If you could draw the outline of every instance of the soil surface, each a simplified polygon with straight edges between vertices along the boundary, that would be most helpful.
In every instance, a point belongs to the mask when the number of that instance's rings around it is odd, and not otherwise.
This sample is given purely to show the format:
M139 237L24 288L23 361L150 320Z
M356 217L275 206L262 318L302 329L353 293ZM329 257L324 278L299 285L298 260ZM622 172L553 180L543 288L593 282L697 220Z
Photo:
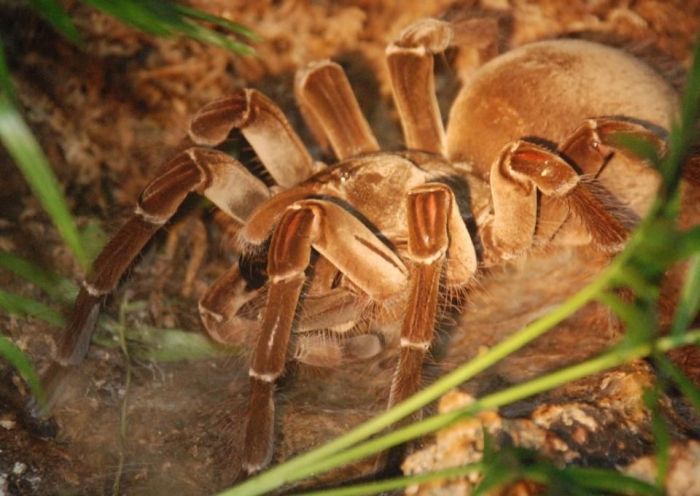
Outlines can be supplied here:
M400 149L401 135L391 103L383 59L384 47L403 27L424 16L492 16L500 20L502 50L534 40L570 35L598 38L640 53L680 88L700 19L699 2L507 0L409 2L323 1L230 2L226 0L193 0L190 4L247 25L262 36L257 58L243 58L187 39L152 39L74 2L66 2L87 43L79 50L60 38L20 2L0 1L0 30L25 117L48 156L81 228L97 226L109 236L130 215L136 198L155 170L181 145L189 115L205 103L246 85L258 88L280 104L313 153L321 157L293 104L293 71L311 61L330 57L342 63L383 149ZM22 414L29 395L24 383L0 361L0 494L211 494L230 486L237 477L248 390L247 366L250 350L221 350L205 342L205 356L191 349L184 359L164 361L135 337L127 343L128 357L118 345L118 328L150 330L148 336L178 328L198 337L202 331L196 304L209 285L236 259L217 215L194 198L146 249L126 280L103 308L106 323L83 364L70 371L50 421L38 424ZM472 357L550 309L594 277L604 262L590 263L592 255L579 249L537 252L489 273L470 293L467 305L447 322L426 374L426 382ZM305 451L345 431L384 409L396 356L389 350L369 361L326 370L293 365L278 387L279 427L275 463ZM601 305L589 305L553 331L463 387L474 397L586 358L620 338L622 328ZM84 275L7 155L0 149L0 250L11 251L78 282ZM42 372L48 369L63 330L39 320L0 314L0 330L24 350ZM635 440L611 459L601 450L581 451L575 462L609 466L629 463L652 450L648 416L634 417ZM511 407L503 416L531 418L538 406L587 398L599 384L595 380ZM65 314L70 310L8 271L0 270L0 288L47 303ZM699 437L698 417L676 397L668 397L670 411L684 411L673 430L674 440ZM438 67L442 105L447 109L455 88L452 53ZM373 465L364 463L334 473L310 484L335 483L368 473ZM643 363L628 366L642 384L654 375ZM202 265L191 265L196 246L205 249Z

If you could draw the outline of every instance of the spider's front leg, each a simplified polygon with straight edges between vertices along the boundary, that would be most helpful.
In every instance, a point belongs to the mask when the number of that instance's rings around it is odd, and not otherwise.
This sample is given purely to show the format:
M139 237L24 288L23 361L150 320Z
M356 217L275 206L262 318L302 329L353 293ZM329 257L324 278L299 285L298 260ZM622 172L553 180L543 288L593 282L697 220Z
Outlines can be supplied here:
M406 305L406 310L401 329L400 352L392 383L388 408L400 403L418 391L421 386L424 360L432 343L440 304L440 293L443 287L464 287L469 283L477 269L477 259L472 241L458 210L454 195L448 186L440 183L426 183L410 191L407 199L408 221L408 257L411 261L412 271L409 296ZM397 467L405 454L403 446L398 446L376 460L376 469L380 471ZM414 417L421 416L419 411Z
M86 353L98 314L101 301L114 289L124 272L155 232L168 221L188 194L192 192L203 194L241 226L245 223L258 205L269 198L270 192L263 182L255 177L238 161L219 151L201 147L192 147L165 163L146 187L139 198L135 214L111 239L97 258L78 296L55 361L62 366L78 364ZM244 89L206 105L195 114L189 126L189 136L196 144L214 146L222 143L233 129L238 129L251 145L277 184L284 187L292 186L309 177L314 172L314 165L310 155L279 108L265 96L255 90ZM217 284L235 283L235 268ZM225 341L227 336L215 336ZM210 297L205 303L212 303Z
M91 272L83 284L57 354L56 361L62 365L76 365L82 360L88 348L102 300L115 288L122 275L157 230L169 220L190 192L201 192L231 215L244 218L250 215L252 208L266 199L269 195L268 189L261 181L254 177L237 161L224 153L208 149L195 147L182 152L165 164L141 194L134 215L119 230L103 249L93 264ZM227 187L236 184L236 189Z
M401 330L400 355L393 380L389 403L389 407L399 403L418 391L421 384L422 368L425 355L432 343L439 303L440 286L467 286L477 268L477 260L473 244L457 207L454 195L448 186L440 183L426 183L410 191L407 199L408 217L408 255L413 267L409 297Z
M561 155L527 141L516 141L506 147L491 169L490 181L494 214L492 220L483 230L483 240L488 249L487 258L510 258L518 255L530 248L535 240L536 231L543 222L549 236L553 236L571 214L578 218L585 232L586 240L603 251L614 252L622 248L627 238L631 220L616 210L611 197L594 179L583 178ZM538 189L542 193L540 209L538 209Z
M263 318L262 328L250 367L251 393L244 449L243 469L250 474L258 471L269 464L273 452L274 430L274 383L283 372L287 358L289 342L300 296L306 278L305 271L310 263L312 247L344 274L350 281L376 301L382 301L400 293L406 283L407 270L399 257L395 254L359 220L341 207L329 201L319 200L303 200L295 203L288 208L274 229L268 254L268 275L269 279L268 298Z

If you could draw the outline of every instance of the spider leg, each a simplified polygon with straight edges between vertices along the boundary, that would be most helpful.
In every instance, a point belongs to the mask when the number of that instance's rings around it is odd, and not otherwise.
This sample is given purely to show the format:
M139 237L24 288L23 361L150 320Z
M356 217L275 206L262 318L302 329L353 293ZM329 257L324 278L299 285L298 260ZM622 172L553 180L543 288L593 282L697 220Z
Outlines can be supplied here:
M446 136L435 91L434 68L434 55L443 52L448 48L462 46L476 49L482 52L480 57L490 58L496 54L496 42L498 34L497 20L488 18L475 18L452 23L440 20L427 18L416 22L405 29L399 35L386 49L386 58L394 99L399 115L407 148L432 152L446 156L447 150Z
M432 343L438 314L441 285L446 281L451 285L466 286L476 271L477 265L475 250L458 210L454 195L448 186L440 183L426 183L410 191L408 195L408 258L412 261L413 269L405 316L402 322L399 358L393 378L388 407L398 404L417 392L421 387L424 358ZM398 446L376 460L377 471L397 465L404 455L404 447ZM450 263L450 259L461 259L460 265ZM451 266L458 269L450 275ZM420 416L419 411L414 417Z
M251 389L248 420L245 439L243 469L248 473L257 472L268 464L271 459L274 435L274 383L283 372L287 358L290 337L301 292L306 279L305 272L310 262L312 247L333 264L350 280L373 299L382 301L401 292L406 283L407 271L401 260L360 221L337 204L322 200L302 200L290 206L275 227L270 244L267 270L269 279L268 294L261 330L250 367Z
M207 236L206 229L202 221L199 217L190 217L176 224L169 230L165 244L165 251L163 263L165 266L163 270L167 273L174 266L173 261L181 241L183 239L189 255L186 269L180 292L183 297L189 297L192 293L195 280L197 273L203 262L206 254L207 240Z
M618 146L618 140L621 135L633 136L657 149L658 153L664 153L666 148L665 142L655 133L641 124L613 117L588 118L571 134L561 146L561 156L566 158L571 164L575 164L577 171L582 175L590 178L599 176L615 155L620 155L633 161L641 160L629 150ZM570 216L570 208L557 197L542 195L540 199L535 238L535 244L543 244L549 242L559 233L564 233L563 229L575 238L577 228L565 223ZM646 167L637 176L640 181L643 175L653 188L657 187L658 174L650 168ZM613 177L618 172L612 171Z
M384 348L384 343L378 335L372 334L359 334L350 336L336 335L332 333L324 334L302 334L297 337L294 359L305 364L317 367L337 367L355 360L366 360L379 354Z
M449 273L448 252L450 258L461 259L459 277L446 275L446 279L452 279L452 284L466 285L476 271L477 263L474 247L456 206L454 195L447 185L439 183L427 183L411 190L408 196L408 257L414 264L414 274L411 280L409 298L401 330L400 357L395 373L388 406L397 404L416 392L420 388L423 359L432 342L436 318L441 280L446 264Z
M240 309L247 303L255 299L260 293L259 289L249 288L246 280L241 276L238 262L216 280L199 301L198 307L201 320L209 336L217 342L227 345L254 345L253 339L256 335L258 324L254 318L245 319L237 315Z
M92 268L79 293L62 341L59 347L56 359L61 365L75 365L81 361L87 351L102 300L114 289L123 274L156 231L168 221L188 194L192 192L202 193L234 219L245 220L256 205L264 201L269 195L268 188L234 159L224 153L213 150L195 147L182 152L166 163L142 192L133 216L122 226L103 249L94 262Z
M435 85L433 72L434 64L433 54L441 52L451 46L453 31L450 23L433 19L424 19L410 26L392 43L386 48L386 59L389 71L394 99L399 115L407 148L433 152L444 156L446 149L445 133L435 91Z
M506 258L515 256L529 248L533 244L538 220L537 189L546 197L555 198L570 212L580 219L590 241L601 250L611 252L619 250L627 239L628 229L626 219L614 212L601 188L595 180L584 180L570 164L556 153L529 142L517 141L506 147L492 167L490 177L494 215L492 223L485 231L485 243L495 252Z
M607 178L603 167L613 154L620 154L634 161L642 160L632 151L618 144L619 135L632 136L650 146L661 158L667 154L667 145L660 135L640 123L613 117L587 119L569 138L562 147L562 154L576 164L583 173L606 179L615 175L615 171L608 173ZM692 219L697 218L700 181L700 149L696 146L690 150L682 171L683 184L681 197L682 205L679 218L679 225L687 227L695 224ZM651 177L655 188L660 182L660 177L656 170L646 167L645 173Z
M321 146L325 146L329 143L336 157L341 160L360 154L379 151L378 143L360 108L352 89L341 66L327 60L312 63L304 69L297 72L295 80L295 93L298 104L307 123Z
M216 146L224 142L233 129L239 129L247 141L252 147L276 183L285 188L294 186L306 179L314 173L314 163L308 151L279 108L268 98L258 91L251 89L243 89L235 92L230 96L213 101L207 104L196 113L190 122L189 135L194 142L201 145Z
M636 159L640 159L634 152L620 145L619 140L621 136L631 136L652 146L660 156L665 155L667 148L665 141L656 133L639 123L612 117L589 118L571 134L561 147L562 154L579 168L581 173L592 176L596 176L600 173L601 169L614 153L618 153Z

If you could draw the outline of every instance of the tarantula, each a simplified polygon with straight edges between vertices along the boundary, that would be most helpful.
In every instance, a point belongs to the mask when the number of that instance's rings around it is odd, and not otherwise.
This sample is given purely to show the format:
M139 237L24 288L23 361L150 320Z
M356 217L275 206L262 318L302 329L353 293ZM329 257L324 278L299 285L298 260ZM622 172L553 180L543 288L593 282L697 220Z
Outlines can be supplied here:
M405 139L406 151L381 152L341 67L330 61L315 62L298 73L295 83L296 98L313 133L339 160L332 166L315 161L277 106L255 89L244 89L204 106L192 119L188 134L194 145L165 163L141 194L134 214L103 249L79 294L56 361L63 365L77 365L86 353L101 303L153 234L167 222L190 192L203 194L238 224L239 262L220 277L199 302L201 318L211 338L223 343L241 343L252 324L259 329L249 373L251 389L243 459L244 469L250 474L270 464L274 441L274 386L291 354L301 362L327 366L374 356L386 345L400 348L388 404L397 404L419 389L423 362L433 340L435 324L445 300L464 297L464 290L492 267L540 245L591 246L610 255L621 249L635 220L648 208L659 182L658 174L627 150L615 147L615 134L633 134L664 148L663 138L677 107L677 95L667 82L643 62L622 51L583 40L541 41L498 55L470 75L453 104L445 129L436 100L433 55L474 40L469 21L460 25L427 18L405 29L385 51L394 97ZM233 157L216 149L234 130L242 133L276 184L269 187ZM250 312L251 302L266 299L260 316Z

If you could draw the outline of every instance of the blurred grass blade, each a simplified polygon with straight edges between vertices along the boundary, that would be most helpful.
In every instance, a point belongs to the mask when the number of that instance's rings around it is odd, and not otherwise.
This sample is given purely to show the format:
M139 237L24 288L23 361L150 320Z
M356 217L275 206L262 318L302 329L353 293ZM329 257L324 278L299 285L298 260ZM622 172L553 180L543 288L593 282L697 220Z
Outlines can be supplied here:
M109 237L102 227L100 223L94 220L89 220L80 232L81 243L85 250L89 259L92 263L99 254L107 242Z
M7 338L0 335L0 356L9 362L17 371L23 379L30 387L34 396L39 404L45 404L45 395L39 377L30 361L22 351Z
M28 0L29 4L36 10L39 15L43 18L65 37L78 46L82 45L83 41L76 27L73 23L68 14L59 3L54 0Z
M326 489L312 492L304 493L304 496L366 496L401 489L411 485L424 483L434 481L465 477L476 472L483 470L483 463L479 462L475 462L470 464L436 471L377 481L369 483L355 485L334 489Z
M679 122L675 123L669 136L669 153L667 159L663 161L662 173L663 179L661 193L662 199L670 191L675 191L681 178L683 165L692 145L694 145L697 138L697 123L700 112L700 35L696 40L692 58L693 62L686 76L686 87L680 105L680 117Z
M228 37L194 23L184 22L178 29L183 34L191 38L201 42L224 48L241 55L253 55L256 51L251 47L239 42L235 41Z
M64 240L71 250L82 267L86 269L89 265L89 260L81 244L80 237L59 185L43 153L27 125L5 97L0 94L0 140L5 146L29 184L34 194L50 217Z
M658 354L654 358L654 362L661 370L661 371L673 381L681 392L688 400L696 411L700 413L700 389L664 355Z
M646 305L640 305L637 300L630 302L626 301L616 293L608 292L602 292L598 295L597 299L603 303L614 312L616 316L626 324L626 332L620 345L631 346L649 341L655 335L656 329L656 323L653 315L650 315L650 308Z
M161 329L150 327L141 327L127 331L126 338L137 340L143 346L134 346L131 353L140 358L160 362L171 362L185 360L195 360L233 354L233 352L217 345L210 339L200 333L183 331L178 329Z
M255 52L250 46L232 39L226 35L192 22L187 18L208 22L225 29L231 34L240 35L252 40L258 38L252 31L231 21L191 8L183 6L173 2L162 0L83 0L83 2L111 15L125 23L147 33L165 37L177 35L183 35L207 43L225 48L235 53L243 55L251 55Z
M184 360L195 360L220 356L235 354L235 350L218 346L209 339L201 334L177 329L166 329L149 326L141 326L137 328L125 327L114 321L100 319L100 326L105 332L98 332L94 338L94 342L103 346L113 348L121 345L116 338L122 333L128 344L130 354L140 359L159 362L172 362Z
M174 34L172 26L173 18L172 13L174 9L169 5L161 1L149 0L138 1L130 0L81 0L86 4L104 12L141 31L158 36L170 36Z
M3 94L10 102L10 104L15 104L17 101L16 95L10 78L9 68L5 56L2 40L0 38L0 98Z
M226 29L227 30L247 38L254 42L258 42L262 40L260 36L249 28L231 21L227 19L210 14L206 12L179 4L178 3L175 7L177 11L187 17L205 21Z
M78 292L78 287L74 282L53 272L38 266L27 260L11 252L0 251L0 267L10 271L44 291L51 299L62 304L67 305L72 304Z
M517 454L519 450L515 449L505 449L500 451L488 453L485 446L483 454L484 469L482 474L482 478L478 485L473 489L473 495L478 496L497 493L496 489L516 481L522 478L523 472L522 462Z
M615 494L629 494L651 496L661 496L661 493L653 486L642 480L612 470L586 467L571 466L563 469L563 471L571 481L590 490L603 491Z
M655 447L656 469L656 484L659 491L663 491L664 483L668 474L670 459L670 454L669 450L671 441L671 435L669 431L669 427L661 411L661 392L658 382L655 387L646 390L644 394L644 402L647 409L651 414L651 429L654 440Z
M696 254L690 260L680 298L674 319L671 329L671 334L676 335L685 331L690 325L700 309L700 255Z
M346 465L407 441L430 434L483 411L497 408L552 389L567 383L620 365L628 361L641 358L655 351L665 352L679 346L700 343L700 330L695 329L677 337L664 337L652 343L645 342L629 346L619 346L595 358L485 396L466 406L444 413L432 416L367 441L367 426L376 424L378 419L388 419L395 410L402 409L423 391L376 418L368 421L346 434L320 447L291 459L219 494L223 496L255 496L269 493L287 483L302 479L313 474L318 475L333 468Z
M296 480L312 474L319 474L333 468L359 460L410 440L424 436L453 425L457 422L472 417L481 412L498 408L553 389L567 383L620 365L626 362L647 356L655 351L664 352L683 345L700 343L700 330L695 329L679 337L664 337L652 343L647 342L631 346L617 347L597 357L586 361L487 395L470 404L445 413L441 413L398 429L389 433L355 445L343 451L330 454L304 466L295 468L290 480ZM222 494L232 496L266 494L269 489L281 486L279 476L269 482L275 486L264 486L260 484L265 476L280 471L279 467L293 465L295 461L309 455L305 454L281 465ZM313 450L317 452L324 447Z
M27 181L34 194L38 199L80 264L87 270L89 260L82 245L76 226L67 206L64 196L43 152L30 130L12 103L10 97L4 90L12 85L8 78L0 82L0 88L4 89L0 95L0 140L6 148ZM0 75L7 75L7 70L5 66L0 71ZM1 57L0 62L5 62Z
M12 293L0 289L0 309L10 314L22 316L29 316L38 318L50 324L59 327L64 325L64 319L60 313L38 301Z

